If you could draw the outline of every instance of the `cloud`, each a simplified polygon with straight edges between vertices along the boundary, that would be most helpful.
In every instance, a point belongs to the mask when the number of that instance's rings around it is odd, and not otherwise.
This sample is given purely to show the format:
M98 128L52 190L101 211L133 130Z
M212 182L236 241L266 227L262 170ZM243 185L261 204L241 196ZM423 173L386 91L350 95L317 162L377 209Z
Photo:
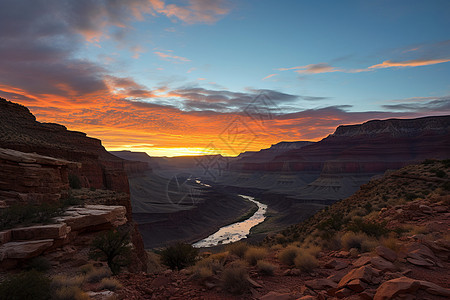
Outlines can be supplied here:
M442 97L417 97L405 99L390 101L392 102L396 102L396 104L388 104L382 105L383 108L391 110L409 112L425 112L437 114L448 114L450 111L450 96L444 96Z
M161 58L165 60L172 61L185 62L189 62L190 60L184 57L177 56L169 53L165 53L157 51L153 53L157 54L157 55Z
M222 17L229 13L230 10L228 1L218 0L189 0L189 4L186 6L179 6L174 4L170 4L165 6L163 5L162 1L150 1L152 2L156 2L159 4L153 6L156 11L160 13L164 14L169 17L174 17L188 24L199 23L207 23L211 24L217 21Z
M344 71L333 67L326 63L319 63L317 64L311 64L303 66L292 67L288 68L279 68L278 70L280 71L295 70L295 72L302 74L314 74L325 73L336 72L340 72Z
M411 67L424 66L431 65L448 62L450 61L450 57L446 59L416 59L404 61L395 62L390 60L384 61L383 63L374 65L367 68L372 69L386 68L399 67Z
M265 80L275 76L280 75L275 73L273 74L268 75L261 80Z

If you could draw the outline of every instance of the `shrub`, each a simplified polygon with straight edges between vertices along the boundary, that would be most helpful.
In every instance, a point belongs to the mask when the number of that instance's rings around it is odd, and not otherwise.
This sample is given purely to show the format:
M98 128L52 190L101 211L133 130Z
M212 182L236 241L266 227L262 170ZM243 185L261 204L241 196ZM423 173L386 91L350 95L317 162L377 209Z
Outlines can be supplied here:
M198 253L198 249L194 248L189 244L179 242L161 251L161 259L162 263L166 265L173 270L176 269L180 270L194 264L196 257Z
M198 280L203 280L210 277L214 275L214 272L209 267L205 266L193 266L192 271L192 278Z
M368 239L367 235L363 233L348 232L343 235L341 240L343 247L347 250L354 248L361 250L363 241Z
M0 299L17 300L29 299L38 300L50 299L50 284L51 280L41 273L35 270L30 270L32 271L23 272L17 275L8 278L0 283Z
M298 247L292 246L288 246L278 254L278 258L282 263L290 266L294 265L294 261L297 255L299 254L300 250Z
M435 170L435 175L440 178L442 178L446 176L446 172L442 170L437 170L436 172Z
M212 273L216 274L223 270L224 264L224 260L217 259L209 257L197 262L195 265L195 267L201 268L205 268L211 270Z
M75 189L80 189L81 187L81 182L79 177L78 176L78 175L71 173L70 172L68 176L69 184L70 188Z
M235 261L228 266L221 274L222 284L223 289L233 294L242 294L248 291L250 287L248 280L247 281L248 276L246 268L245 263L239 261Z
M57 288L76 286L80 287L83 283L85 279L85 277L80 275L81 276L70 277L63 275L56 275L51 278L52 280L51 285L52 289L59 289Z
M266 257L267 255L267 249L263 248L256 247L252 247L248 249L245 254L245 258L250 265L256 265L258 260L260 260Z
M301 252L295 257L294 262L295 266L299 269L306 272L310 272L315 268L318 266L318 262L314 256L307 252Z
M49 260L42 256L38 256L38 257L33 258L28 264L29 269L33 269L40 272L44 272L48 271L51 267L51 262L50 264Z
M86 281L90 283L96 283L103 279L104 278L108 277L112 274L111 273L108 269L104 268L100 268L98 269L94 269L90 272L86 274Z
M269 262L263 260L259 260L256 265L259 271L267 275L273 275L275 270L276 266L272 264Z
M52 222L52 218L61 215L62 211L60 205L56 204L52 205L48 204L37 205L27 204L15 204L0 211L0 230L9 229L14 227L18 225L27 225L37 223L48 223Z
M236 255L241 258L243 258L246 252L249 247L245 242L235 242L237 243L233 243L226 246L226 250L230 252L232 254Z
M59 288L54 291L52 296L52 300L89 300L90 298L80 287L76 286L65 286L60 288Z
M113 278L103 278L100 282L100 290L102 290L106 289L112 291L114 291L122 287L121 283L117 280Z
M131 251L131 249L129 245L130 241L129 232L125 230L121 229L112 229L105 234L101 234L94 239L91 246L90 257L96 259L101 259L106 260L109 267L113 274L118 274L123 266L126 266L129 262L129 258Z
M147 251L147 273L157 273L162 270L163 270L163 266L161 264L159 255L151 251Z
M93 264L84 264L86 265L82 265L79 269L82 274L86 274L89 273L94 270L94 268Z
M366 220L364 220L361 218L355 218L352 222L352 223L348 225L348 229L354 232L362 232L370 236L379 237L383 235L386 235L389 231L386 227L386 223L384 222L380 224Z

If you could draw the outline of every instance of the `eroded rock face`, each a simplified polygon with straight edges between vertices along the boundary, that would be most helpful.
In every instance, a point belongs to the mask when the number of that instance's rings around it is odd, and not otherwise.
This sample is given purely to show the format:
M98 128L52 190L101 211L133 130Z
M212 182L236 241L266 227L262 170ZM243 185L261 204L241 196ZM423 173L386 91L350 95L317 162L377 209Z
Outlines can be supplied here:
M0 199L8 205L16 203L33 203L37 204L46 203L56 203L62 198L67 198L69 189L68 172L69 168L76 169L80 167L80 164L33 153L26 153L9 149L0 148L0 167L2 174L0 182Z
M441 287L437 285L430 282L417 280L406 277L402 277L394 279L385 282L379 286L374 297L374 300L383 300L392 299L399 296L414 295L415 292L420 289L424 290L430 294L446 297L450 297L450 290Z
M70 172L79 176L84 187L91 187L100 189L104 188L129 193L129 188L123 160L107 152L98 139L87 137L85 133L67 130L67 128L58 124L37 122L35 118L26 107L0 98L0 128L2 129L0 135L0 147L12 149L24 152L33 152L42 155L65 159L66 160L79 162L82 164L81 169L70 169Z

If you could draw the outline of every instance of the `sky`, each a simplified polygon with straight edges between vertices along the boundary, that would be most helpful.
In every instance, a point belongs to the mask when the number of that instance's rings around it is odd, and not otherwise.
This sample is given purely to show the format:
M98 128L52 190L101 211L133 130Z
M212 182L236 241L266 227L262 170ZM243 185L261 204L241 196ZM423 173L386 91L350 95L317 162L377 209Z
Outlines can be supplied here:
M406 118L450 114L450 0L406 1L346 1L186 0L182 1L140 0L0 0L0 97L27 106L39 121L63 124L69 129L86 132L89 136L101 139L107 150L145 151L152 156L171 156L205 154L220 154L234 156L244 151L256 151L281 141L319 140L334 132L338 125L360 123L373 119Z

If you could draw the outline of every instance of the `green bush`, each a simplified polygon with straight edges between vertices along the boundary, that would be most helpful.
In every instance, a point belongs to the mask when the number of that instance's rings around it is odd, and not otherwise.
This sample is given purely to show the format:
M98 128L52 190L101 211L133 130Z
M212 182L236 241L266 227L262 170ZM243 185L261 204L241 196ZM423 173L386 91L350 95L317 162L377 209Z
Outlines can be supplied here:
M34 258L29 261L28 266L29 269L33 269L37 271L42 272L48 271L51 267L51 264L49 260L42 256L39 256Z
M368 221L361 218L355 218L348 226L348 230L355 232L362 232L370 236L379 237L385 235L390 231L386 228L386 224L384 222L379 224L374 222Z
M175 244L164 249L160 254L162 263L166 265L173 270L176 269L180 270L189 266L193 265L198 254L198 249L194 248L189 244L179 242Z
M118 274L123 266L128 265L131 251L129 231L122 229L112 229L106 233L98 236L92 242L90 254L90 258L97 259L106 260L107 263L110 269L113 274Z
M24 226L37 223L42 223L47 224L52 222L52 218L56 217L62 214L63 211L60 205L56 204L52 205L48 204L37 205L27 204L15 204L0 211L0 230L10 229L16 226L20 225Z
M70 188L75 189L80 189L81 187L81 182L78 176L78 175L71 173L68 176L69 184Z
M35 270L30 270L32 271L23 272L17 275L12 276L8 278L4 281L0 283L0 299L15 300L22 300L26 299L35 300L45 300L50 299L50 284L51 280L41 273Z

